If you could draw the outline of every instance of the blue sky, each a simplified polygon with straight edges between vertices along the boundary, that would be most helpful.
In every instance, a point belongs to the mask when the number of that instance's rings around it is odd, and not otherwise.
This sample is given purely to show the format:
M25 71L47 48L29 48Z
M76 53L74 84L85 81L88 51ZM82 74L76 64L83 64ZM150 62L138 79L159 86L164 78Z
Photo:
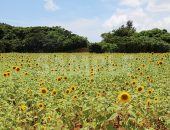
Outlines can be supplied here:
M100 35L101 33L110 31L117 28L121 25L126 23L127 20L133 20L134 24L138 31L144 30L145 29L149 29L157 27L161 28L165 28L170 31L170 0L0 0L0 22L4 22L12 25L19 26L61 26L75 33L88 38L91 42L96 42L101 40Z

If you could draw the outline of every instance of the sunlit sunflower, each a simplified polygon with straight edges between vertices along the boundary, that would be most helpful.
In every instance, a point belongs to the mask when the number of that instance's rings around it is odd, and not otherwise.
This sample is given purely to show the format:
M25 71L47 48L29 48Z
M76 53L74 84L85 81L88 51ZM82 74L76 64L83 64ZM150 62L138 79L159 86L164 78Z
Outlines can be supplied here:
M71 93L70 92L70 89L68 89L64 92L67 94Z
M10 71L8 71L6 72L7 76L10 76Z
M91 71L90 76L94 76L94 72L92 72Z
M147 99L146 101L146 105L149 107L151 104L151 99Z
M90 79L90 82L94 82L94 79Z
M102 91L101 95L104 96L106 96L106 91Z
M128 87L129 83L130 82L125 82L125 86L126 84Z
M70 88L71 93L72 92L75 91L77 87L74 85L73 84Z
M61 75L59 78L58 76L56 80L58 81L61 81L62 79Z
M154 99L154 103L158 103L159 100L158 97L155 97Z
M50 122L51 120L51 116L48 116L47 121Z
M27 110L27 106L24 104L23 103L20 107L20 109L22 112L26 112Z
M43 125L41 126L41 130L47 130L47 127Z
M21 70L19 69L21 68L17 67L14 69L18 72Z
M159 61L158 60L157 65L162 65L164 63L161 61Z
M65 76L62 78L65 80L68 78Z
M86 93L83 91L80 93L83 95Z
M16 66L13 66L12 69L15 70L16 68Z
M149 88L148 90L148 94L152 94L154 91L154 89L153 88Z
M137 71L140 71L141 69L142 68L137 68Z
M96 95L98 97L100 97L102 94L99 92L97 92Z
M54 97L57 93L57 90L53 89L52 94Z
M136 80L132 80L131 83L134 87L137 83L137 81Z
M6 77L9 75L5 72L4 74L3 72L3 76Z
M37 105L38 109L42 110L43 108L44 110L44 104L42 103L38 103Z
M143 67L145 67L145 64L140 65Z
M76 95L74 95L73 98L75 100L79 97Z
M139 73L141 76L145 74L142 72Z
M131 99L131 95L127 92L121 92L118 96L119 101L125 103L130 101Z
M23 73L26 75L28 75L28 72Z
M45 82L46 81L41 80L39 84L40 86L44 86Z
M40 87L40 92L42 95L46 95L48 91L46 87L42 87L41 89Z
M144 91L144 86L138 86L137 88L137 92L141 92L140 93Z

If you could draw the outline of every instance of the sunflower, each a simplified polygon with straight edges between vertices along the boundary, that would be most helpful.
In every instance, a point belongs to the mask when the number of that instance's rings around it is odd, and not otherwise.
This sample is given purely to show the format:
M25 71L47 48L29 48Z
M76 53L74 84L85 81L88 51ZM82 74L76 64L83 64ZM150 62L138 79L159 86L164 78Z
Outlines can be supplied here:
M90 76L94 76L94 72L92 72L91 71Z
M66 76L62 77L65 79L63 80L67 80L67 77Z
M56 80L58 81L61 81L62 79L61 75L59 78L58 76Z
M158 97L155 97L154 99L154 103L158 103L159 100Z
M129 102L131 99L131 95L127 92L121 92L118 96L119 101L123 102L124 103Z
M146 105L149 107L151 104L151 100L149 99L146 100Z
M145 74L142 72L139 73L141 76Z
M148 88L148 94L152 94L154 90L155 89L150 88L149 90Z
M164 63L161 61L159 61L158 60L157 65L162 65Z
M144 86L138 86L137 88L137 92L143 92L144 90Z
M26 75L28 75L28 72L23 73Z
M68 89L64 92L67 94L71 93L70 92L70 89Z
M42 95L46 95L48 91L46 87L42 87L41 89L40 87L40 92Z
M94 82L94 79L90 79L90 82Z
M3 72L3 76L6 77L9 75L5 72L4 74Z
M130 84L128 82L124 82L126 83L124 84L128 86Z
M57 90L53 89L52 94L54 97L57 93Z
M43 86L45 83L45 81L41 80L39 84L41 86Z
M140 65L143 67L145 67L145 64Z
M21 68L17 67L14 69L18 72L21 70L19 69Z
M10 70L6 71L7 76L10 76L10 71L8 71Z
M136 85L137 83L137 81L136 80L132 80L131 83L132 85Z
M41 126L41 130L47 130L47 127L43 125Z
M26 112L27 108L28 107L24 104L23 103L20 107L20 109L22 112Z
M44 110L44 104L42 103L38 103L37 105L38 109L42 110L43 108Z
M137 68L137 71L140 71L141 69L142 68Z
M16 68L16 66L13 66L12 69L15 70Z
M70 92L71 90L72 92L76 90L77 87L74 85L73 84L70 88Z
M75 100L77 100L78 96L76 95L74 95L73 98Z
M83 91L80 93L83 95L86 93Z
M100 94L102 93L98 92L96 94L97 97L100 97L102 95Z

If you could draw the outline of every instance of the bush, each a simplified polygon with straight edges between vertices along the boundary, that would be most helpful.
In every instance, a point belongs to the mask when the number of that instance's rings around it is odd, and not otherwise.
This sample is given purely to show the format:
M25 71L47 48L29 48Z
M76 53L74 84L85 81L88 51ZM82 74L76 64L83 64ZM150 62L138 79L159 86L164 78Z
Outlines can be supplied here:
M101 53L105 51L103 50L101 45L97 43L91 43L93 44L89 45L89 50L90 52Z

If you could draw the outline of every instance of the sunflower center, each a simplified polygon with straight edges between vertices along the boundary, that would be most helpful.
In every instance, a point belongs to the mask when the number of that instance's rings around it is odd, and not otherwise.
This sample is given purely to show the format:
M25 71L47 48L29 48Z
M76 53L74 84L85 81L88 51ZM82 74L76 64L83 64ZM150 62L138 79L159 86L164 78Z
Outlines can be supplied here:
M142 88L140 87L139 86L138 91L142 91Z
M128 95L124 94L121 96L122 100L127 100L128 99Z
M43 88L42 93L46 93L46 90L44 89Z
M56 94L56 91L54 91L53 94Z

